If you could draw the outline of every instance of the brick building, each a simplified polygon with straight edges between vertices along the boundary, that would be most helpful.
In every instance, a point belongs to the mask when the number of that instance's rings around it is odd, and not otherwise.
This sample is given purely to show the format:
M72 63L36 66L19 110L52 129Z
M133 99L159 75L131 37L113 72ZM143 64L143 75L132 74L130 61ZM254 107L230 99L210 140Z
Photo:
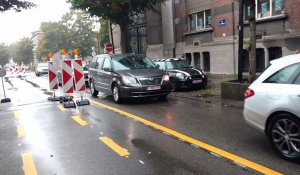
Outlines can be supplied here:
M237 74L238 52L238 28L239 4L238 0L170 0L165 3L157 7L156 12L149 12L145 13L143 42L147 43L145 51L151 59L170 57L182 57L188 60L192 65L205 71L215 74ZM256 0L257 36L257 67L258 71L262 71L267 67L270 60L294 53L300 48L300 0ZM247 21L250 14L248 2L244 6L245 44L249 40L250 34L249 22ZM247 71L249 66L247 50L245 49L243 69Z

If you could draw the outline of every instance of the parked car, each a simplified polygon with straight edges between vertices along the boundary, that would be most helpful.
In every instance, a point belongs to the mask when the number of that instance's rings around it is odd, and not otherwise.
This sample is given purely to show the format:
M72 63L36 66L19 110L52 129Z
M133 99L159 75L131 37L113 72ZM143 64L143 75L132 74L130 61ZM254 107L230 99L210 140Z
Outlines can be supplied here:
M284 57L270 62L271 65L266 69L258 79L251 84L245 93L244 116L247 123L261 131L264 131L271 143L274 149L282 158L293 161L294 160L300 160L300 55L298 54Z
M87 66L85 65L83 65L83 70L84 78L86 86L89 86L89 70ZM58 76L57 74L58 80L58 82L61 87L62 83L62 74L61 70L58 70ZM75 83L73 79L74 88L75 87Z
M154 63L150 59L143 55L131 54L121 54L109 55L105 54L103 55L99 55L94 58L89 67L90 83L90 87L92 96L97 96L99 91L106 94L113 95L114 102L119 103L126 99L144 97L158 97L161 99L166 99L168 95L171 91L171 85L169 81L169 77L165 71L158 69Z
M166 70L170 77L170 80L172 84L172 90L176 91L182 88L189 88L194 87L205 88L207 84L207 77L201 70L193 68L184 60L179 58L170 58L168 59L159 59L154 61L156 65L158 65L160 69L165 70Z
M36 76L39 76L43 74L48 74L48 63L38 63L36 68L35 71Z

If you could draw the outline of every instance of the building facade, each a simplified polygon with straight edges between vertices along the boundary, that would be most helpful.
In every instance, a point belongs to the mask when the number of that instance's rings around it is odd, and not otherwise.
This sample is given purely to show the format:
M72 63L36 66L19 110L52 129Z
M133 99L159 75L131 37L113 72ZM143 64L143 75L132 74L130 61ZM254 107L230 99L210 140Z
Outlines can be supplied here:
M174 57L179 57L184 58L189 61L191 65L213 74L229 74L233 75L237 74L238 60L238 47L239 1L235 0L170 0L157 7L157 11L145 13L144 34L144 40L146 48L146 53L151 59ZM256 36L257 42L257 70L262 72L268 65L270 60L278 58L282 56L296 53L300 46L300 0L255 0L256 4L256 10L257 32ZM244 42L245 48L244 52L243 69L246 73L249 67L247 46L249 42L250 30L248 19L250 14L248 0L243 0L246 1L244 8Z

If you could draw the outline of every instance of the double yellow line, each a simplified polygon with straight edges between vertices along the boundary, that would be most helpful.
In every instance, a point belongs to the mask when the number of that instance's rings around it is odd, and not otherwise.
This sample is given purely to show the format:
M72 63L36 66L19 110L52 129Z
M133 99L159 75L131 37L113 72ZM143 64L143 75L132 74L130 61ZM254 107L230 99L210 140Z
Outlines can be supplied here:
M232 161L243 166L247 167L264 174L271 175L282 175L282 174L273 170L263 166L256 163L243 158L226 151L220 149L211 145L205 143L173 130L163 126L147 120L143 118L127 112L98 102L93 100L89 101L94 105L102 107L108 109L117 113L140 122L146 125L151 126L161 131L169 134L180 139L189 143L197 146L203 149L213 153L219 155Z

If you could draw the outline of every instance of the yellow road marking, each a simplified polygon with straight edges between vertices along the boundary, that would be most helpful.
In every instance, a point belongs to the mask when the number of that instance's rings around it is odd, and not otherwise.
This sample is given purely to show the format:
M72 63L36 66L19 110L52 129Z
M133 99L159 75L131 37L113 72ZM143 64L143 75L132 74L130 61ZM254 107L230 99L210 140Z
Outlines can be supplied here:
M114 141L107 137L100 137L99 139L103 142L109 147L113 150L118 154L121 156L126 156L130 154L127 150L123 148L116 143Z
M37 173L34 162L33 157L31 153L25 153L21 154L23 162L23 170L25 175L37 175Z
M19 111L15 111L17 112L14 112L14 115L16 119L20 119L21 117L21 113Z
M64 112L67 110L61 105L56 106L59 107L57 108Z
M89 124L79 116L77 115L74 116L72 116L72 119L76 121L76 122L82 126L85 126Z
M213 146L200 141L183 134L175 131L163 126L147 120L119 109L103 104L93 100L90 100L91 103L98 106L105 108L120 114L128 117L129 118L133 119L160 130L174 136L180 139L190 143L198 146L204 149L219 155L247 167L267 175L282 175L282 174L273 170L253 162L233 154L229 152L225 151Z
M21 138L25 137L25 130L23 125L19 125L18 127L17 125L17 133L19 138Z

